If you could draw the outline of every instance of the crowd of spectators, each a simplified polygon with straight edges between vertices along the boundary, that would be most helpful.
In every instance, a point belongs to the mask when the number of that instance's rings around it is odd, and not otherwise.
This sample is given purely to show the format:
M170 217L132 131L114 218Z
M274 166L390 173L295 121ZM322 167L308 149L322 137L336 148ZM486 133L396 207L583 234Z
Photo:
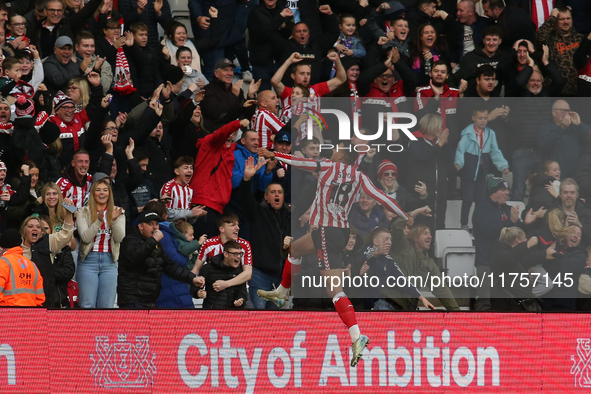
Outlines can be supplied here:
M188 1L192 30L173 18L168 0L93 0L87 1L37 0L33 2L0 3L0 245L3 250L0 305L97 308L193 308L195 298L202 298L204 308L274 308L255 294L279 284L291 242L307 232L317 175L258 155L261 147L318 161L331 157L321 146L338 145L335 126L311 120L320 108L319 97L340 98L341 110L357 123L349 144L369 146L359 153L355 165L415 220L411 228L364 193L354 202L349 219L352 233L343 264L350 276L384 275L440 276L442 268L433 256L432 236L445 226L447 200L462 199L460 226L474 237L477 274L544 273L550 277L550 284L533 283L525 289L505 289L501 298L494 283L479 288L470 307L479 310L585 310L591 289L588 266L591 244L591 149L589 105L584 98L591 95L591 4L584 0L298 0ZM414 310L418 299L394 288L359 298L366 309ZM409 133L397 129L375 141L373 134L391 120L384 112L411 112L419 120ZM35 264L22 275L33 276L21 300L11 280L18 256ZM442 285L432 292L449 311L460 309L450 289ZM324 307L311 294L294 302L295 307ZM402 146L400 153L376 149L377 141ZM506 201L525 202L522 212ZM572 286L560 285L572 277Z

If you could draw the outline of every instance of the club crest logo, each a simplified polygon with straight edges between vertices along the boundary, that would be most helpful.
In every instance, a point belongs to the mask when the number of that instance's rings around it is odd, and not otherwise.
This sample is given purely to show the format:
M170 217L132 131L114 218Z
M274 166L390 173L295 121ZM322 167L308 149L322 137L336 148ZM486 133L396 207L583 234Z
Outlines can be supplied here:
M156 372L155 360L156 354L150 352L149 340L149 336L135 336L135 344L127 340L127 335L119 333L117 342L111 344L109 336L96 336L95 353L89 356L93 362L90 372L95 378L95 387L112 388L139 388L146 387L153 384L154 375Z
M574 387L591 388L591 379L590 375L591 369L591 348L590 344L591 340L590 338L577 338L578 343L576 348L577 358L573 355L571 355L571 361L573 361L573 365L571 368L570 372L574 377Z

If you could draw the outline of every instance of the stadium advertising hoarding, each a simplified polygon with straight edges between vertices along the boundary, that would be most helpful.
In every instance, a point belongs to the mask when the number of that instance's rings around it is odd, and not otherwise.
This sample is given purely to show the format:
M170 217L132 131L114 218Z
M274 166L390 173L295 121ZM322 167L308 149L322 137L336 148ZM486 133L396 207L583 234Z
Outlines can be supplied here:
M349 367L350 340L337 315L329 312L144 311L48 311L41 309L4 309L0 313L5 329L0 337L0 393L172 393L208 392L225 393L315 392L347 393L382 392L436 393L443 392L512 392L586 392L591 386L589 379L591 353L589 327L591 316L578 314L551 314L357 313L358 319L373 342L356 368Z

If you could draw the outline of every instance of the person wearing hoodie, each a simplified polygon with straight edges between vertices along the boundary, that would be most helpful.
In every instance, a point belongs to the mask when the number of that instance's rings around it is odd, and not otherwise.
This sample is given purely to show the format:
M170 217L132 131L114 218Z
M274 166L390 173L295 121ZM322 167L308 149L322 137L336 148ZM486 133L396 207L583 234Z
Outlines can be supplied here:
M456 74L456 79L465 79L468 83L469 87L473 87L476 83L477 72L479 67L485 64L491 65L496 71L496 78L499 82L494 91L493 96L497 96L500 91L506 78L505 72L510 68L514 58L508 53L500 49L502 33L499 27L495 26L490 26L483 31L484 40L482 41L483 47L478 46L472 51L466 54L460 63L460 69Z
M191 179L189 184L193 192L192 204L205 205L207 211L207 215L200 217L194 224L196 234L205 234L209 237L213 237L218 233L217 226L217 217L223 213L224 208L230 200L232 185L232 172L234 165L234 152L236 148L234 141L240 127L248 128L249 120L233 121L212 133L197 141L198 152L194 166L197 170L195 174Z
M200 291L195 285L191 285L191 295L196 298L205 298L203 304L203 309L231 309L244 307L246 302L247 296L246 283L229 287L219 291L214 291L214 283L218 281L227 281L239 275L243 271L240 265L241 257L244 253L240 245L234 241L228 241L224 246L224 252L211 258L208 264L204 266L200 273L205 279L205 283Z
M250 298L256 309L277 309L272 302L268 302L257 296L257 290L261 289L269 291L273 289L273 285L278 286L281 282L282 269L291 243L291 215L284 199L284 189L279 183L271 183L266 188L262 203L257 203L252 193L252 180L260 169L264 168L265 161L259 161L255 166L255 158L251 156L244 160L243 180L239 187L239 191L245 215L251 224L253 260L252 276L249 282Z

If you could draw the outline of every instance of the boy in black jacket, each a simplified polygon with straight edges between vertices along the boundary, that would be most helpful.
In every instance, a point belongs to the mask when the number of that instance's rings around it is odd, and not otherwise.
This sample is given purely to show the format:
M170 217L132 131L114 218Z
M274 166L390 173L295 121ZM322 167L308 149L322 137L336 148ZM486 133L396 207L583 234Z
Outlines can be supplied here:
M244 307L247 297L247 292L245 283L236 286L232 286L218 292L213 290L213 285L216 281L224 281L232 279L242 273L241 260L244 253L240 244L234 241L229 241L224 244L224 250L223 254L219 254L210 259L208 264L204 265L199 274L205 278L205 284L202 289L198 289L195 285L191 285L190 291L193 298L205 298L203 305L203 309L227 309ZM212 289L209 294L204 290Z

